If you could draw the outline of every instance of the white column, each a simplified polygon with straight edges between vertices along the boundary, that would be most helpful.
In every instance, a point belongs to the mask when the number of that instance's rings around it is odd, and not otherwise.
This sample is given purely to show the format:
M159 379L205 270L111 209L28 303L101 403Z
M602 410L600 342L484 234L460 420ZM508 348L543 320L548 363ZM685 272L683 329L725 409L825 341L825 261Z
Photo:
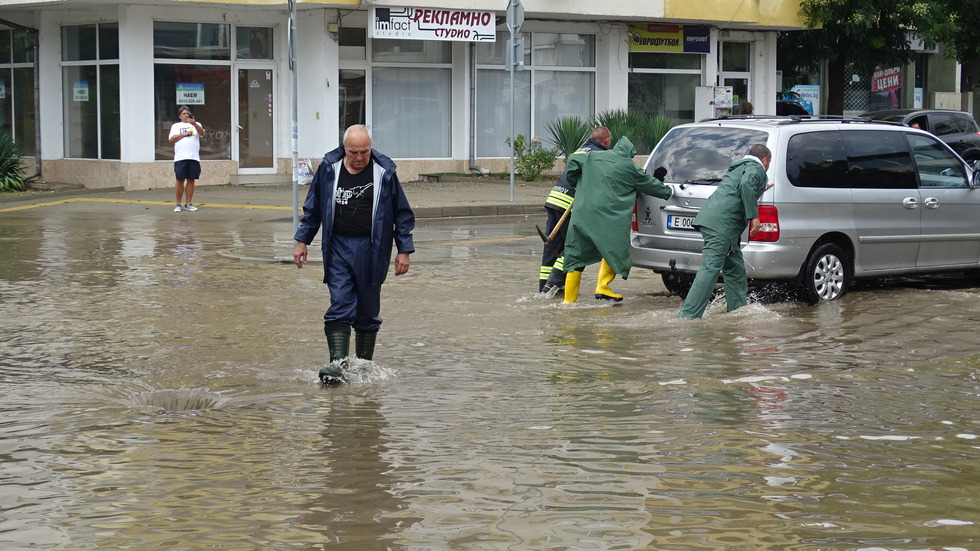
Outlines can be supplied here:
M119 10L119 45L121 162L144 162L153 161L155 156L154 73L153 68L153 13L148 7L135 5L120 5Z

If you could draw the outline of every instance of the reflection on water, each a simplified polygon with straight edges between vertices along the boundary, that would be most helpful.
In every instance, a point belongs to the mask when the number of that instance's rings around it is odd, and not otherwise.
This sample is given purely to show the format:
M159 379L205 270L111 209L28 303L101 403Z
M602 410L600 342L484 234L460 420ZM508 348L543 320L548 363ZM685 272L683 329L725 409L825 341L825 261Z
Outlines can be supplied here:
M374 362L354 361L352 384L322 389L315 375L328 358L320 321L328 299L319 268L240 262L218 251L288 247L288 222L212 222L206 217L165 219L139 215L100 220L80 207L51 216L6 213L0 223L0 486L0 549L464 549L477 550L558 549L975 549L980 539L977 464L980 453L980 353L973 342L980 313L980 292L969 284L900 284L854 292L839 302L812 307L794 303L754 304L728 315L716 304L700 322L675 320L680 300L656 292L656 277L640 273L612 285L627 298L616 306L584 299L572 308L534 294L540 245L531 220L439 221L419 228L410 274L389 280L383 291L383 325Z

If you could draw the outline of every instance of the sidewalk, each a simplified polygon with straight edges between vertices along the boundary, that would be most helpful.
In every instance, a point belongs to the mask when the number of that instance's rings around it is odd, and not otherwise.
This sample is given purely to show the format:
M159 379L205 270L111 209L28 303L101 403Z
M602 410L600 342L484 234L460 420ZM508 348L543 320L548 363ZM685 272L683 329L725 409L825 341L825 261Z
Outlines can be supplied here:
M510 180L460 176L437 182L414 181L401 183L417 219L448 217L508 215L528 215L543 216L544 200L553 184L549 182L524 183L515 178L512 201ZM39 191L31 193L0 194L0 212L21 205L30 205L73 200L133 202L166 205L174 205L174 190L170 188L134 191L124 191L120 188L100 189L60 189L56 186L48 186L52 191ZM284 211L290 216L293 203L293 185L211 186L198 184L195 189L194 203L202 207L272 209ZM298 187L298 203L300 211L310 186L306 185Z

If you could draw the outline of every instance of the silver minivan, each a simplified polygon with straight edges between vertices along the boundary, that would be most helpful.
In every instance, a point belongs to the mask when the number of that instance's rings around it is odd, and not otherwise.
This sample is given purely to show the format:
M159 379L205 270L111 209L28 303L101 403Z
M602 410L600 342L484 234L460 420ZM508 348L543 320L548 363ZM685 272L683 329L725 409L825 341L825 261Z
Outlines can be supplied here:
M634 266L659 272L669 292L685 296L701 263L702 237L691 223L732 162L742 158L754 143L766 144L774 156L767 176L774 185L759 199L761 231L750 240L745 231L741 244L748 277L757 282L794 282L810 303L841 298L854 278L976 269L980 266L980 185L980 161L971 166L940 140L927 132L895 124L871 122L865 119L758 117L731 117L676 126L666 135L649 157L645 167L650 174L659 166L667 167L666 183L676 184L674 196L667 201L644 195L638 197L631 241Z

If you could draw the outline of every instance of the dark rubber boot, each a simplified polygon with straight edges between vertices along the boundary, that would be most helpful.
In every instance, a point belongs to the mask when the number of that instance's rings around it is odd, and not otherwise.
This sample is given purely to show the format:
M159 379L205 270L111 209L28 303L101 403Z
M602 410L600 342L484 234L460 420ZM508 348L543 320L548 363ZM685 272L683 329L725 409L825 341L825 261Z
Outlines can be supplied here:
M368 360L372 360L378 331L355 331L355 353L357 358Z
M346 324L335 322L324 322L324 332L328 343L330 363L319 371L320 383L329 384L344 382L343 366L349 353L351 327Z

